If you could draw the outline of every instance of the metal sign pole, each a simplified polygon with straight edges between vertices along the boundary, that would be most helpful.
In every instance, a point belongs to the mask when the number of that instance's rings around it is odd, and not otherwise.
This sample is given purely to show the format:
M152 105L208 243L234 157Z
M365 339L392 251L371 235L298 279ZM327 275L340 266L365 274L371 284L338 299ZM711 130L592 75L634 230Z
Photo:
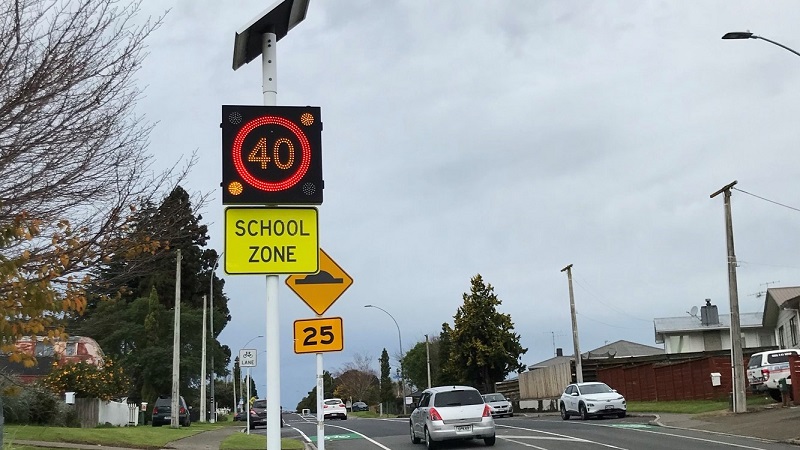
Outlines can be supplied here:
M267 352L266 361L267 395L267 448L274 449L281 449L280 374L280 327L278 293L278 275L266 275L266 348ZM276 53L277 35L273 32L267 32L262 35L262 78L263 100L265 106L273 106L277 104L277 82Z
M323 353L316 353L317 389L316 403L317 405L317 450L325 450L324 433L324 414L323 410L324 390L323 365Z
M244 405L243 411L246 415L247 419L246 432L249 436L250 433L250 401L251 395L250 388L251 382L252 384L251 377L250 369L248 366L247 373L247 399Z

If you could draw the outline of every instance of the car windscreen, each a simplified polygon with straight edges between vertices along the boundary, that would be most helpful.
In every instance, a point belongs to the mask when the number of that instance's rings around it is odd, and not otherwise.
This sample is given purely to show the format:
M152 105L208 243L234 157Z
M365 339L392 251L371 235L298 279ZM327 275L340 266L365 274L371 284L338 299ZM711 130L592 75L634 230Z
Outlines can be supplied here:
M434 406L439 407L472 405L485 403L483 399L477 390L457 390L453 391L441 392L435 395Z
M265 409L267 407L266 402L266 400L258 400L253 403L253 407L256 408L263 408Z
M336 399L332 399L330 400L326 400L323 402L327 405L337 405L341 404L341 400Z
M609 393L613 390L608 386L604 384L600 383L601 384L592 384L580 386L579 387L581 394L585 395L590 394Z
M488 394L483 397L485 398L486 402L490 402L505 401L506 400L502 394L497 393L495 394Z

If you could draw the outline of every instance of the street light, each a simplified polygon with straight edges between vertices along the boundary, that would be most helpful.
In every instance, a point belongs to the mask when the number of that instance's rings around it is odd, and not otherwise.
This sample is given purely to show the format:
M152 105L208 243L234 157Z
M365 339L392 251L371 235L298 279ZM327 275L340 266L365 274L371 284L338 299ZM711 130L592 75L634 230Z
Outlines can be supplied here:
M394 322L397 328L401 355L400 360L401 384L402 396L403 414L406 414L405 387L403 366L403 362L402 360L404 356L400 328L395 319L389 312L380 307L373 305L369 304L364 306L366 308L375 308L380 310L387 314Z
M784 45L766 38L754 34L748 31L749 32L729 32L722 36L722 39L729 40L754 39L760 39L768 42L790 51L796 55L800 56L800 53Z
M211 338L214 342L213 325L213 317L214 307L213 298L214 298L213 291L213 287L214 273L221 257L225 254L223 250L218 256L212 268L210 276L210 290L209 294L210 302L210 323L209 325ZM211 369L210 392L212 412L210 423L216 423L216 415L214 381L215 377L214 368L214 354L212 351L211 356Z

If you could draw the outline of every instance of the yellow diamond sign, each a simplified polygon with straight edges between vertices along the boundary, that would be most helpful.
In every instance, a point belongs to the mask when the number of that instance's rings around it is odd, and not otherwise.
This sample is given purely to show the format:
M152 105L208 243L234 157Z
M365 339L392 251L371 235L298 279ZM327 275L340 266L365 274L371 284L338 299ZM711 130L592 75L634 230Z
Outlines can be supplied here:
M320 248L319 253L319 272L311 275L291 275L286 278L286 284L293 291L318 315L323 315L332 305L353 283L353 279Z

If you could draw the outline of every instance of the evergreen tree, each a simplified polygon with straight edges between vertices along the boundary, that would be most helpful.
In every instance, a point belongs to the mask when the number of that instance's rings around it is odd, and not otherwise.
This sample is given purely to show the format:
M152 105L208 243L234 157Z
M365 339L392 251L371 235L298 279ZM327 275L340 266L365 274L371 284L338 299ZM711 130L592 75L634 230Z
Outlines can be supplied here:
M463 293L463 305L459 307L454 317L454 326L450 336L450 353L449 357L450 367L454 369L460 378L484 392L493 392L495 382L504 380L511 371L521 372L524 368L520 356L528 351L519 344L520 336L513 331L514 327L510 315L498 312L497 307L502 303L497 297L491 284L485 284L479 273L471 279L471 289L469 294Z
M450 359L452 346L451 341L452 330L448 323L443 323L441 332L439 336L439 344L437 352L440 363L440 368L437 379L437 385L449 385L468 384L459 377L458 361Z
M118 361L133 378L132 398L147 401L171 391L173 310L175 298L176 249L181 249L181 390L189 403L197 404L195 392L202 383L199 378L202 350L202 315L203 297L208 295L214 277L213 331L208 342L207 374L227 375L230 349L219 344L217 337L230 319L223 281L217 278L213 270L218 258L216 251L202 248L207 244L207 227L201 224L202 217L194 214L189 193L177 186L157 208L145 203L138 212L129 231L131 240L139 242L159 242L149 247L154 251L114 255L97 273L85 314L73 320L69 333L94 337L106 353ZM115 329L119 317L125 317L124 324Z
M316 412L317 408L317 391L315 385L308 393L298 404L296 408L297 411L301 411L304 409L308 409L313 412ZM323 388L324 398L329 398L333 397L337 386L336 380L329 371L325 370L323 373Z
M389 362L389 356L387 350L384 348L381 354L380 361L380 393L379 398L381 403L388 405L394 403L395 397L393 387L393 383L391 379L391 370Z
M403 359L403 364L405 375L412 385L419 390L427 389L428 377L428 352L430 352L430 362L431 386L440 386L440 374L441 370L439 358L439 353L440 339L435 336L430 338L427 344L424 340L417 343L406 353Z

